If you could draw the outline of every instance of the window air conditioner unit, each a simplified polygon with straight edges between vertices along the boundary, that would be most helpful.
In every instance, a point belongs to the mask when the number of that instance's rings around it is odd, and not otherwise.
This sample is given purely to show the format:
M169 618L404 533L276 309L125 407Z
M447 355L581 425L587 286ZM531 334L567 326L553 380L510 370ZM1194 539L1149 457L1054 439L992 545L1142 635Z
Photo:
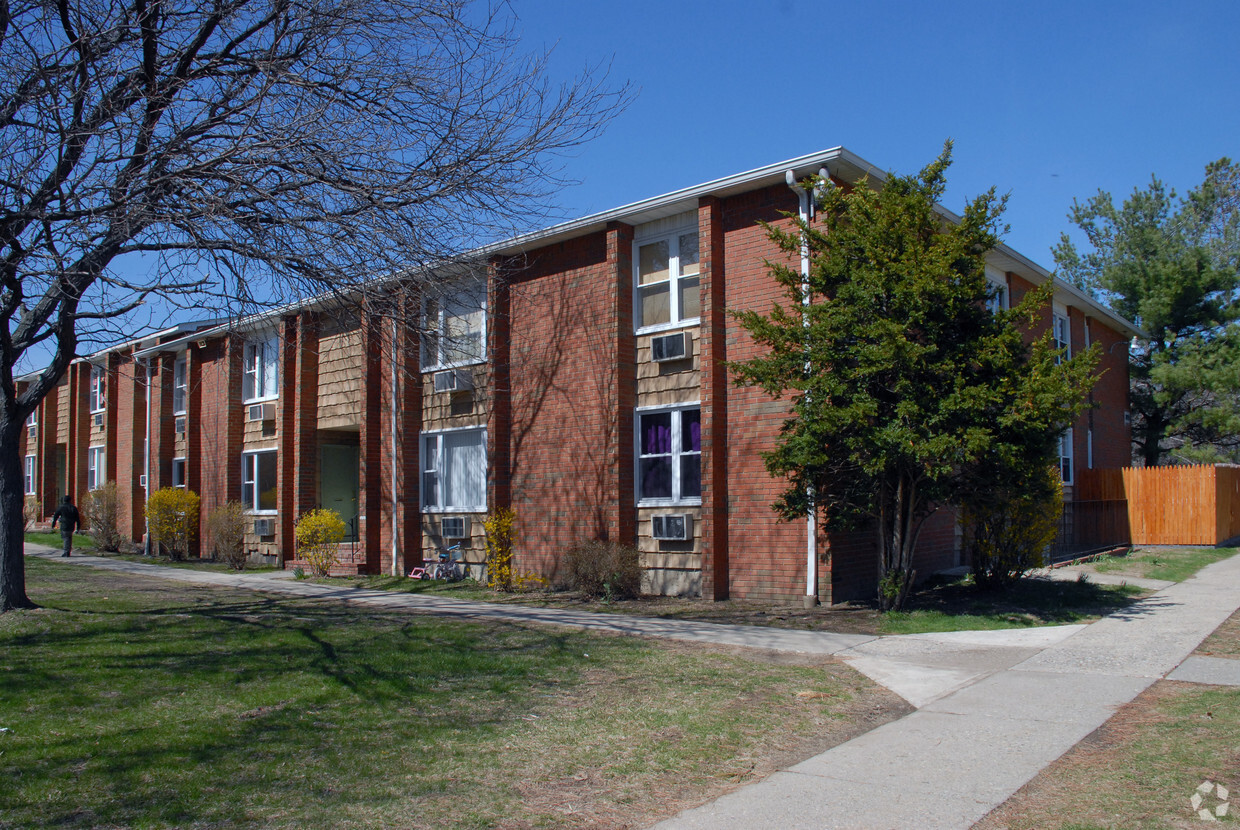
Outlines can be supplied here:
M275 406L271 403L262 403L248 406L248 415L247 420L251 422L264 421L273 421L275 418Z
M467 537L468 527L468 521L465 517L441 518L441 536L445 539L462 539Z
M693 536L693 516L686 514L668 514L652 516L652 537L657 540L678 541L692 540Z
M438 372L434 374L434 392L455 392L473 390L473 379L469 370L457 369Z
M94 414L94 426L99 427L104 426L104 412L99 412Z
M174 418L174 432L178 434L184 434L187 430L187 416L178 416Z
M269 517L264 519L256 519L254 522L254 534L261 537L274 535L274 520Z
M652 337L652 357L655 362L662 362L685 359L690 356L691 342L690 336L686 331L673 334Z

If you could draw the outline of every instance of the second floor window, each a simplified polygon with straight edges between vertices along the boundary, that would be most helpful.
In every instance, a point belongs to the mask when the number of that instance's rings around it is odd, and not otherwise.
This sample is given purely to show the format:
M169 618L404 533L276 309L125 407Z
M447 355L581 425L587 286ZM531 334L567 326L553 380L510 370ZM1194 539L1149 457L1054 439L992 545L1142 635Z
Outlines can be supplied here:
M246 402L258 400L275 399L278 395L278 366L279 354L278 341L275 335L263 340L248 342L245 346L243 360L243 397Z
M421 362L424 369L462 365L481 362L485 356L485 284L479 284L461 287L425 299L423 307L423 330L421 352Z
M187 361L183 358L178 360L174 363L173 378L173 411L175 415L185 414L187 410Z
M1069 320L1067 316L1056 312L1052 317L1052 329L1053 345L1056 350L1066 350L1065 354L1056 358L1056 363L1060 363L1064 359L1071 357L1071 346Z
M694 231L676 233L663 238L635 242L634 264L636 283L636 325L638 329L696 322L700 316L699 263L698 233Z
M106 373L104 367L92 366L89 383L89 412L94 413L101 412L106 409Z

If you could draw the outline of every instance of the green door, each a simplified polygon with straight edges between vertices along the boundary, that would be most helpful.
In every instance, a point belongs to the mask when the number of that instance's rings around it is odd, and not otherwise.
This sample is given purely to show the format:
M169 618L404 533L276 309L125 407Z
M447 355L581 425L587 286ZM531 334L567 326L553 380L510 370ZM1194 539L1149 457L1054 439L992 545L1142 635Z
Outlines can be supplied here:
M322 445L320 449L320 504L324 508L336 511L345 522L349 529L345 541L356 541L359 494L359 447L346 445Z

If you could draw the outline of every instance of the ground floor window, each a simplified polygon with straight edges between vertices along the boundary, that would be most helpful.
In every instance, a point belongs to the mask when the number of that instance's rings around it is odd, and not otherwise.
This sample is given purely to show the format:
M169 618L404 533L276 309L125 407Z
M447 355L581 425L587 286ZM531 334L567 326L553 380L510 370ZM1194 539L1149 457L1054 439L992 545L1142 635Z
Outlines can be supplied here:
M699 503L701 498L701 464L700 409L697 405L677 408L639 411L637 419L638 469L637 493L639 504Z
M246 509L256 512L275 512L277 508L277 452L273 450L246 452L242 455L243 464L242 487L242 502Z
M186 467L187 459L183 457L178 458L173 458L171 464L171 485L174 487L183 487L187 486L186 475Z
M87 490L94 490L102 487L106 480L105 447L89 447L87 461Z
M26 455L24 461L24 474L25 494L31 495L36 493L36 455Z
M485 429L474 428L423 434L422 439L422 504L425 509L480 512L486 510L486 442Z

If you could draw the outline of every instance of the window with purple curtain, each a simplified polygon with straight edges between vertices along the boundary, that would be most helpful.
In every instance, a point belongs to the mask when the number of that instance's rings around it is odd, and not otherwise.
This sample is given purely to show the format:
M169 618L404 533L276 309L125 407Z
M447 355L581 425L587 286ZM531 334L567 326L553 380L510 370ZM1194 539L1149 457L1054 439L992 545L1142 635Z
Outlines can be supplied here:
M638 418L639 442L639 469L638 500L656 500L677 501L701 498L700 435L700 408L641 413Z

